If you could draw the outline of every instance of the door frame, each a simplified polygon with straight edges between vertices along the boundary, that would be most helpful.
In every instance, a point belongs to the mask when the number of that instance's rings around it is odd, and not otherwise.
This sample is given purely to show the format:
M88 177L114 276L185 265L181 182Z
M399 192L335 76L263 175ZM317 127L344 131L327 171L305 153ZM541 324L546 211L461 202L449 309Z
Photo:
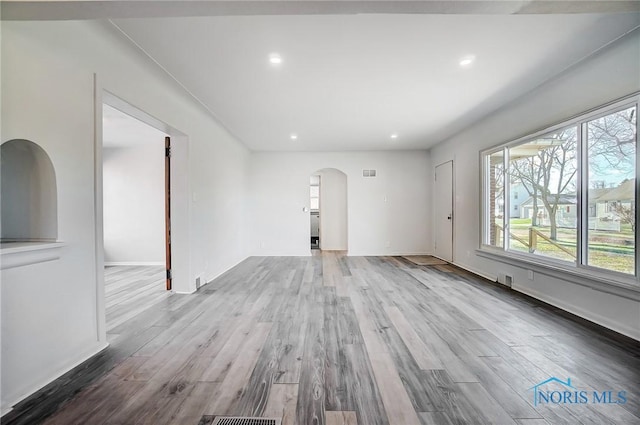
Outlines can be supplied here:
M165 169L164 191L165 205L165 250L166 290L172 290L172 261L171 238L171 136L166 136L164 141Z
M103 103L115 108L163 132L172 138L172 172L170 181L171 193L171 202L172 253L171 257L172 275L172 292L186 294L195 292L195 276L190 265L190 221L191 199L189 187L189 138L186 134L143 111L132 103L110 92L102 86L102 80L94 73L94 221L96 298L96 337L98 341L106 342L106 330L104 272L103 194L103 136L102 131Z
M318 210L317 208L318 214L318 241L317 248L311 248L312 251L316 250L321 252L320 229L321 224L320 222L321 218L320 217L320 196L321 186L322 182L320 174L311 174L311 177L316 176L318 177ZM310 199L311 201L311 194L309 197L309 211L310 219L309 221L310 227L309 231L311 236L310 241L312 237L313 238L311 226L311 217L313 216L312 211L311 204ZM309 187L314 187L310 182Z
M332 167L323 167L311 173L310 175L320 175L319 198L319 251L336 251L348 253L349 247L349 189L349 177L347 173L338 168ZM345 249L326 249L322 247L322 241L327 239L322 237L323 231L323 218L326 214L323 211L323 198L322 194L323 188L322 189L323 181L323 173L328 171L329 173L334 171L340 173L344 178L345 200L344 218L345 222L344 236L345 240Z
M451 236L451 259L442 259L454 263L455 228L455 219L456 215L455 206L455 164L454 159L449 159L451 160L444 161L434 167L434 197L437 191L437 168L451 162ZM437 230L434 236L434 255L437 254ZM436 221L437 218L434 209L434 229L436 229L438 225ZM437 208L437 203L433 201L434 208Z

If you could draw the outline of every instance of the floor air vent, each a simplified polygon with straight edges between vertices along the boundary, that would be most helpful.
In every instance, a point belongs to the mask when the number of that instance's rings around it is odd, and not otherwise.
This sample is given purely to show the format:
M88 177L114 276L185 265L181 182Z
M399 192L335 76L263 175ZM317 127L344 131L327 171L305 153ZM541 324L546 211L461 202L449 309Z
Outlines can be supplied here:
M281 419L277 418L240 417L225 417L219 416L215 417L211 416L203 416L202 420L201 420L199 425L269 425L281 425Z

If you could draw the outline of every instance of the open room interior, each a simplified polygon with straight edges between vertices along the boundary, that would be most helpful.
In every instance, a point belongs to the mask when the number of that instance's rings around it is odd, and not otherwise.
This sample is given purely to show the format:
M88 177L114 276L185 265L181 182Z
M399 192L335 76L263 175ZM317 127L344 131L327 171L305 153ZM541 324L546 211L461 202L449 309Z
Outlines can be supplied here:
M226 416L277 418L284 424L474 424L637 423L640 406L640 287L637 243L638 113L640 98L640 2L439 2L358 1L354 2L3 1L1 5L1 258L1 411L3 424L207 424ZM554 399L568 387L574 399Z
M170 255L166 243L166 224L165 202L168 197L165 185L165 142L166 134L130 116L107 104L103 104L102 168L102 191L105 279L105 311L107 332L121 323L145 310L167 296L166 287L166 256Z
M107 105L103 105L103 145L102 156L103 190L103 214L105 266L147 265L152 266L165 266L165 134Z

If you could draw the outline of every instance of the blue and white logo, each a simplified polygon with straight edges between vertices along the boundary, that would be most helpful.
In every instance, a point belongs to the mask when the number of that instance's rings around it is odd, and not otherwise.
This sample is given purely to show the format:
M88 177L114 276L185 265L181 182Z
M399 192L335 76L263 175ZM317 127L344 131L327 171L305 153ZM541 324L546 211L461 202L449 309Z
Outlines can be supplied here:
M572 383L570 377L564 381L556 377L550 377L550 378L535 385L528 390L533 391L534 402L534 406L545 404L625 404L627 401L627 391L613 390L598 391L594 390L590 391L577 389Z

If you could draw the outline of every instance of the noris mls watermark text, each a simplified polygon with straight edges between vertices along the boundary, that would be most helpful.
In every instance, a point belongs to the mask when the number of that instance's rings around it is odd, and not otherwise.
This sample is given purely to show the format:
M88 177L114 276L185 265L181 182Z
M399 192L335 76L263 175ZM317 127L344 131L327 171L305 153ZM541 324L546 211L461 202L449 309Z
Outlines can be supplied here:
M534 402L534 406L545 404L625 404L627 401L627 391L616 389L609 389L601 391L595 390L582 390L573 386L570 377L564 381L556 377L550 377L550 378L535 385L528 389L533 392Z

